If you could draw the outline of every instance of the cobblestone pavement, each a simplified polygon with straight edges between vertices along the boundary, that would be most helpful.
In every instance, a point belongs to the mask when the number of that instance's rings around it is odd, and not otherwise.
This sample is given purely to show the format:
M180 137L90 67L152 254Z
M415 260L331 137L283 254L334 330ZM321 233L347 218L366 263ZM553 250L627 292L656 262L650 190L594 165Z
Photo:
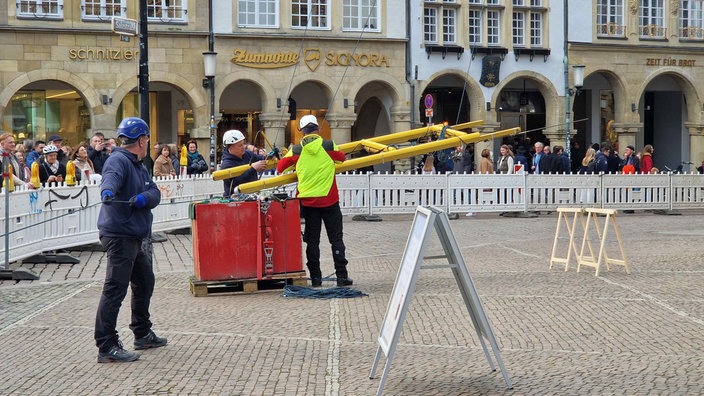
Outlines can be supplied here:
M499 345L514 390L508 390L500 372L491 372L449 269L422 269L384 391L391 395L585 395L704 394L704 211L686 212L680 216L660 216L649 213L617 215L631 274L618 266L595 277L592 269L548 268L557 217L555 213L534 218L505 218L491 213L450 221ZM138 362L123 364L97 364L92 327L105 271L105 256L96 245L69 252L80 259L80 264L23 264L40 275L40 281L0 282L0 395L373 395L380 380L368 378L377 346L377 338L412 221L412 215L384 216L382 222L345 221L345 239L348 246L349 269L357 289L370 295L364 298L320 300L283 298L278 291L241 295L192 297L187 282L192 272L191 235L167 234L167 241L155 244L156 288L151 309L156 333L170 338L168 347L145 351ZM123 306L118 324L122 341L131 349L133 337L128 327L129 306ZM323 242L324 272L333 273L329 250ZM439 242L432 240L426 252L428 256L440 254ZM609 238L608 254L618 256L614 238Z

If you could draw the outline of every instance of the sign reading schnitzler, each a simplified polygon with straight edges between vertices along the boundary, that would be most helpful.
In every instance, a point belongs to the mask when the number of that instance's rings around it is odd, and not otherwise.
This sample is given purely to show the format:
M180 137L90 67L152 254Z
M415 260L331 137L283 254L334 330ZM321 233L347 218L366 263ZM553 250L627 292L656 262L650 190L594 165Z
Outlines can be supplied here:
M420 268L423 262L425 249L432 229L436 230L445 254L442 258L447 258L448 265L426 267L431 268L449 267L452 271L492 372L495 368L485 340L489 341L494 356L509 389L513 388L506 371L495 339L456 240L450 227L448 215L439 209L431 206L423 207L418 206L415 216L380 331L378 339L379 344L370 373L370 378L375 378L375 374L382 352L386 355L386 362L376 395L381 395L393 358L406 314L414 291Z

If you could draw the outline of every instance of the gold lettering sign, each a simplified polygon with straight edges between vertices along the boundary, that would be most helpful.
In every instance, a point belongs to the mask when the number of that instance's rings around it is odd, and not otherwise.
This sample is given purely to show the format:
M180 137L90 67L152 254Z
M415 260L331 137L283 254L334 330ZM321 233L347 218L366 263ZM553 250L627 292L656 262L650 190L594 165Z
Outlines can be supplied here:
M138 58L139 51L129 49L115 48L102 48L81 47L77 48L69 48L68 53L69 59L82 61L86 60L123 61L121 60L130 61Z
M291 51L287 52L269 53L255 53L240 49L233 50L233 57L231 58L231 62L237 65L253 68L279 68L288 67L296 64L299 60L299 55Z
M666 66L689 67L694 67L696 60L692 59L677 59L669 57L663 58L646 58L646 66Z
M304 52L304 63L312 73L323 63L327 66L348 66L371 67L390 67L390 61L387 55L368 52L364 53L336 52L331 51L326 53L321 60L321 51L317 48L307 48ZM242 49L234 49L231 62L237 65L245 67L265 69L270 68L281 68L295 65L301 61L299 55L291 51L287 52L282 51L277 53L255 53Z

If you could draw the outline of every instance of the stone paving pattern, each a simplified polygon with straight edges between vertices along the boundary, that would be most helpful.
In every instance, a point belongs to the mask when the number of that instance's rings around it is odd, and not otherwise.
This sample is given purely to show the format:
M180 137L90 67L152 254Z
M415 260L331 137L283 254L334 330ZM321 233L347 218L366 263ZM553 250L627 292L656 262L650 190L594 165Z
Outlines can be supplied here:
M682 216L660 216L649 213L617 215L632 273L628 276L620 266L595 278L593 269L547 269L557 218L555 213L534 218L506 218L489 213L450 221L499 345L514 390L507 389L500 371L491 372L449 269L422 269L385 387L385 395L641 395L660 394L691 395L704 393L704 211L685 211ZM412 221L412 215L384 216L382 222L344 221L350 275L357 289L370 295L364 298L321 300L283 298L278 290L244 295L192 297L187 282L192 273L192 236L185 234L167 234L167 241L155 244L156 287L151 309L155 332L170 339L167 347L145 351L138 362L122 364L97 364L93 335L93 323L105 272L105 255L97 245L83 246L69 252L82 261L78 264L23 264L40 275L40 281L0 281L0 395L375 395L380 379L368 379L377 346L378 335ZM123 305L118 323L122 342L132 350L133 337L129 329L129 303ZM333 273L329 250L323 242L323 273ZM439 255L440 243L433 238L425 254ZM615 238L610 238L609 253L617 257ZM377 375L383 372L383 357Z

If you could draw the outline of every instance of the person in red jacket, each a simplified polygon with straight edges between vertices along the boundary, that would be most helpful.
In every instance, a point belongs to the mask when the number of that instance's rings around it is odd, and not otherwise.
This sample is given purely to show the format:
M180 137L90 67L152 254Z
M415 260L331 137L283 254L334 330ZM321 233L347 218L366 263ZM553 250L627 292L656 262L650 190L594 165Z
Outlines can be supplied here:
M642 152L641 156L640 165L640 169L642 173L647 174L651 173L653 166L652 154L654 153L654 149L652 145L645 145Z
M300 121L299 126L304 136L299 144L294 146L277 164L278 173L294 168L298 177L297 194L301 207L301 217L305 219L305 225L303 239L306 244L306 255L312 286L319 288L322 284L322 275L320 267L320 251L319 246L322 222L324 223L331 247L337 280L337 286L350 286L354 281L348 276L343 237L343 226L342 215L339 204L339 196L335 176L335 163L345 161L345 155L332 140L324 140L317 132L319 127L316 117L312 115L305 115Z

